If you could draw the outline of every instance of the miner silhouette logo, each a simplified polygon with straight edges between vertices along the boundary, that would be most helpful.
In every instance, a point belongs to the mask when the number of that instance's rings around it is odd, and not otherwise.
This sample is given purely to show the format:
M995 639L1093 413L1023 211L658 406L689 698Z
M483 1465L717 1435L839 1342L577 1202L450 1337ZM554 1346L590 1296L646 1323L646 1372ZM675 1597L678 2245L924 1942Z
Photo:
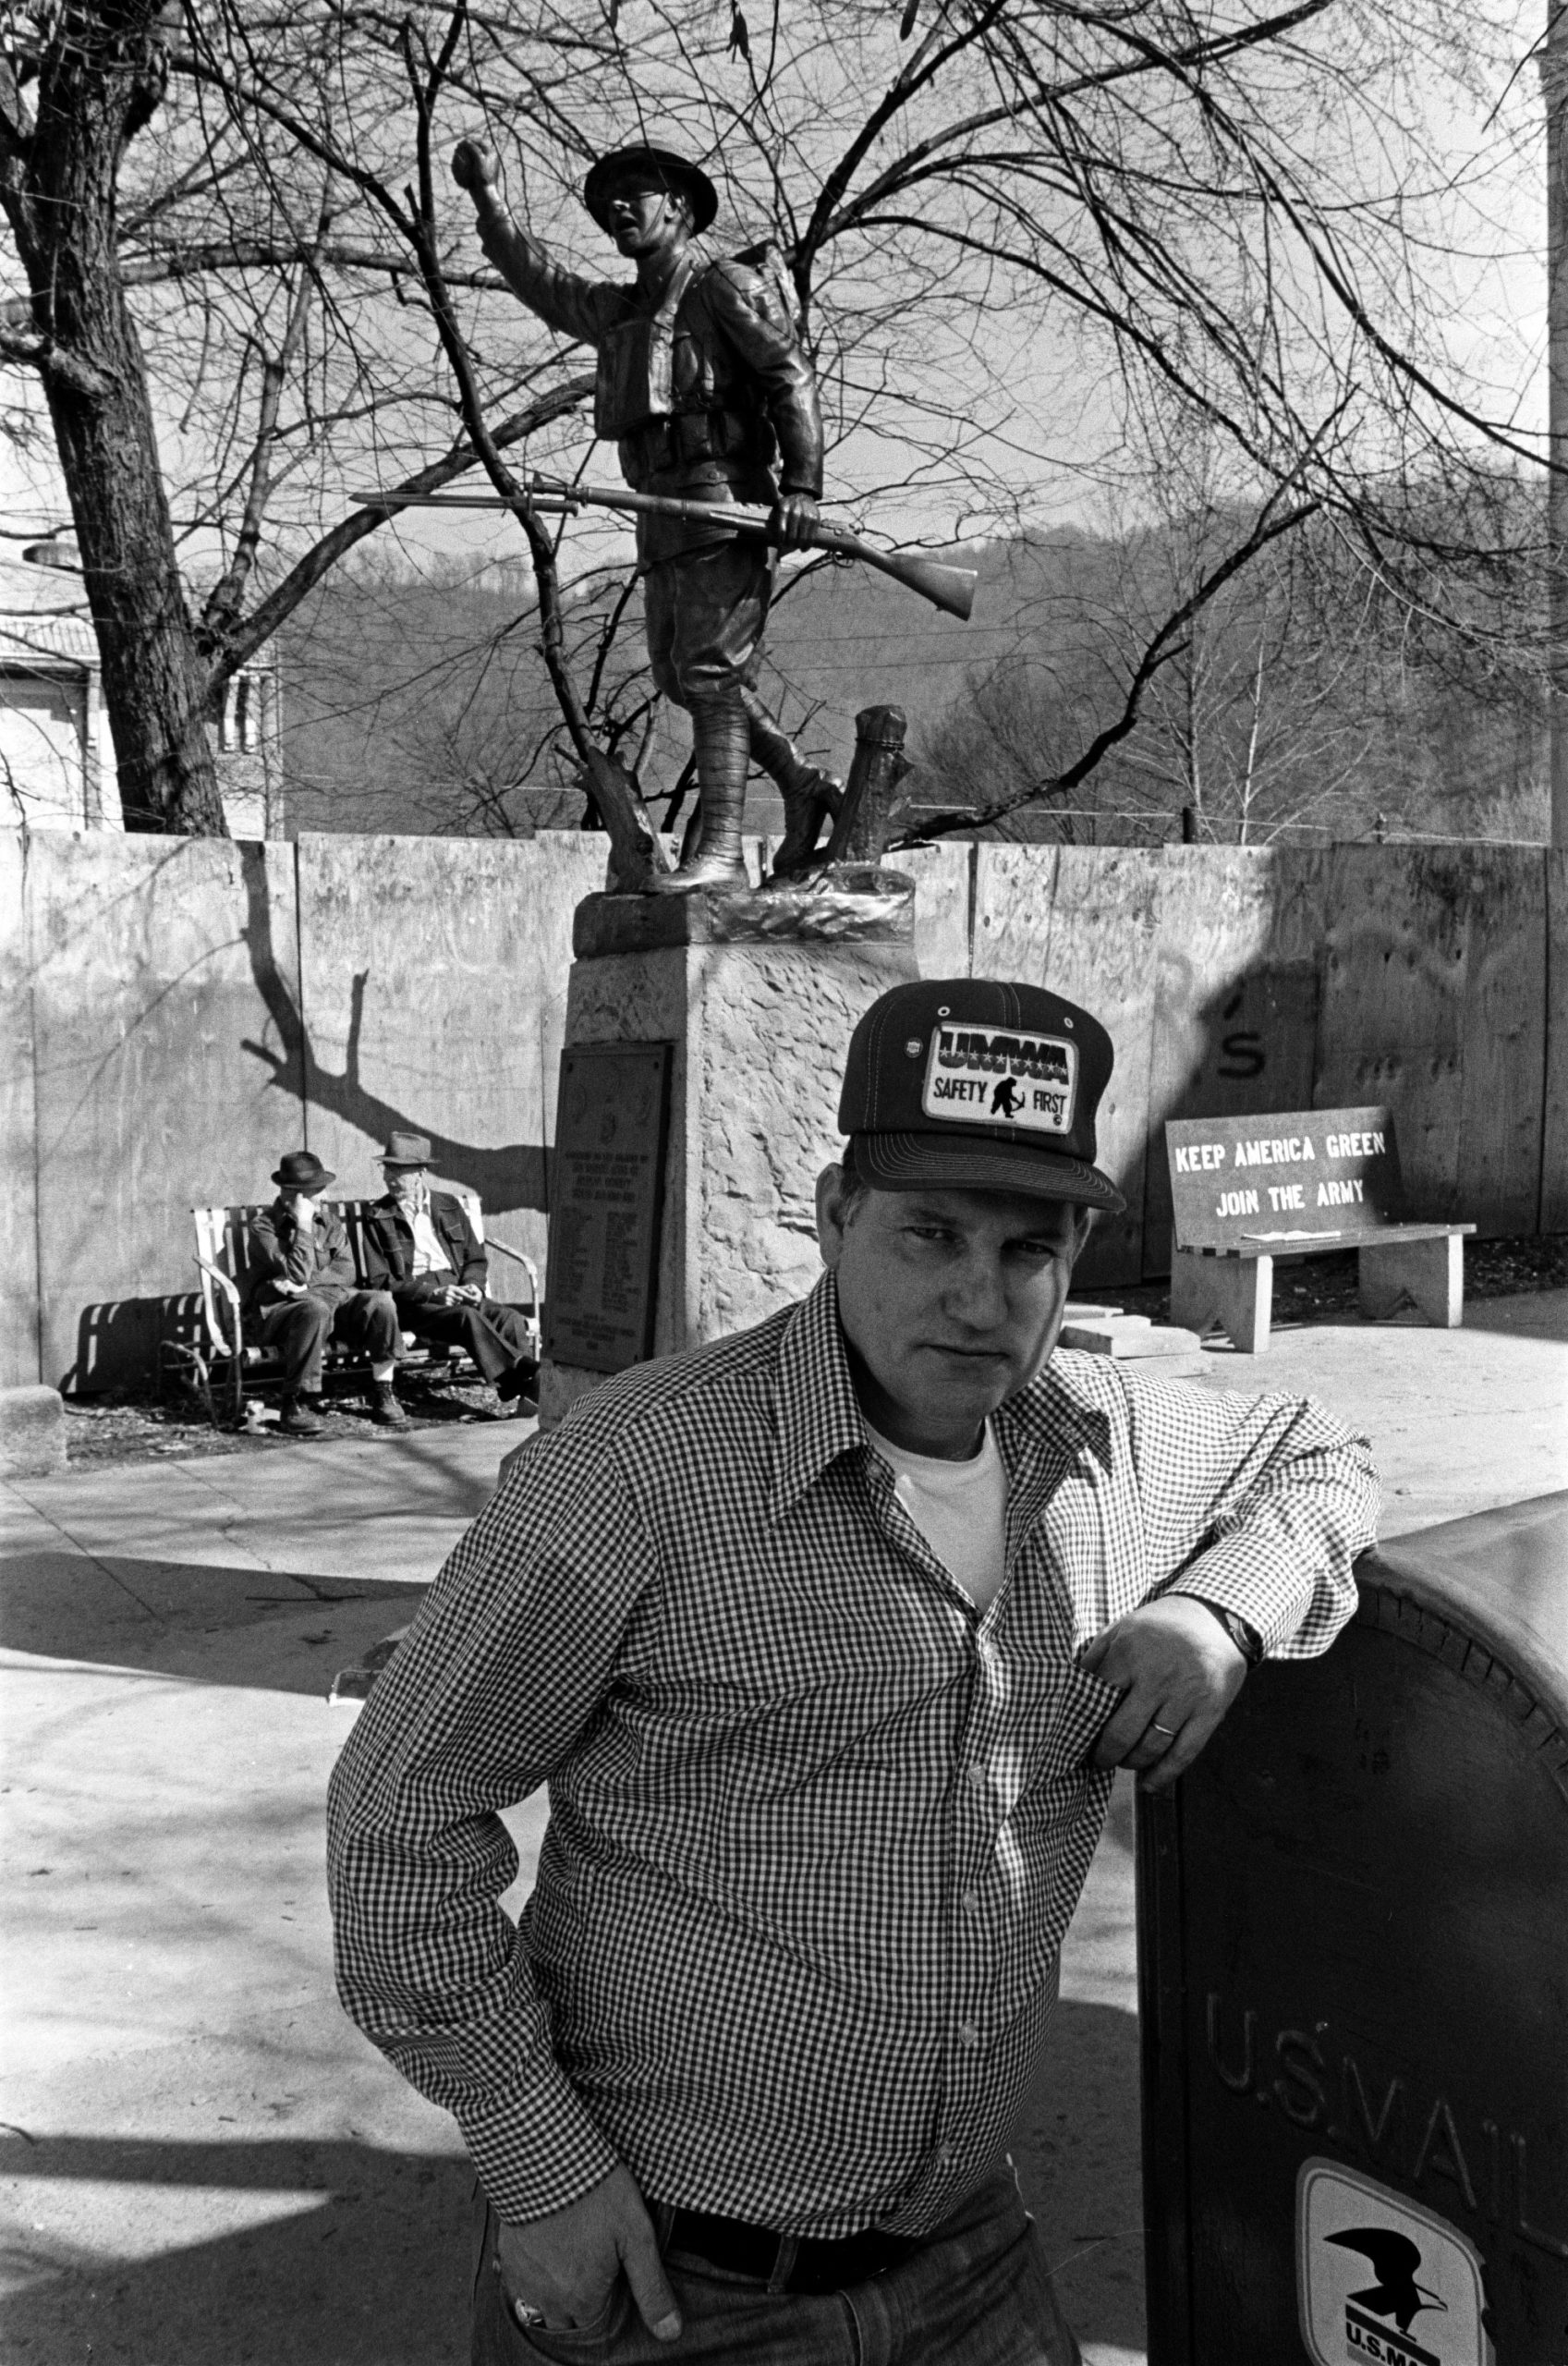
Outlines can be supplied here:
M1446 2304L1435 2292L1416 2281L1416 2272L1421 2263L1421 2253L1416 2244L1405 2235L1387 2226L1346 2229L1323 2238L1333 2245L1357 2252L1368 2260L1379 2280L1374 2285L1347 2296L1351 2301L1396 2322L1402 2334L1407 2333L1416 2315L1426 2309L1446 2311Z
M991 1113L1004 1119L1012 1119L1022 1106L1017 1087L1011 1077L1004 1077L994 1088Z

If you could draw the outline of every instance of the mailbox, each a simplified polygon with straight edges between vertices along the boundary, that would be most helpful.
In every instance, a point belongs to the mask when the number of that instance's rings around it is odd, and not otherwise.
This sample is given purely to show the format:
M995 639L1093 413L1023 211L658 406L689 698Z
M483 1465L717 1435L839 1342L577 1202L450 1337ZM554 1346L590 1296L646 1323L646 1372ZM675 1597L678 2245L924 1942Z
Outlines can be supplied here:
M1168 1799L1139 1802L1138 1865L1149 2366L1568 2366L1568 1493L1423 1531L1362 1558L1358 1616L1323 1659L1258 1669L1211 1745Z

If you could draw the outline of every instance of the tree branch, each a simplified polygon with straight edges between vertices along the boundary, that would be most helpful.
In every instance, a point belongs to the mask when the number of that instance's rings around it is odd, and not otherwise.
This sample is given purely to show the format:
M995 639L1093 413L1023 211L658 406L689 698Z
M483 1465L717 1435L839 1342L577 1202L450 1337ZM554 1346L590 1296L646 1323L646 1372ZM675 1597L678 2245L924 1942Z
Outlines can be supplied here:
M0 331L0 362L34 369L43 376L54 378L86 398L101 397L109 392L109 381L99 370L46 335L23 336L9 331Z
M444 351L456 380L465 424L492 483L522 527L528 540L541 604L541 653L573 744L583 765L612 844L612 884L625 892L641 888L664 866L662 850L635 783L621 765L594 741L566 660L558 577L553 547L532 502L507 469L486 424L472 362L445 284L437 249L431 140L432 103L465 20L467 0L456 0L445 40L423 83L415 59L413 29L406 19L402 31L404 61L417 113L419 189L407 191L408 232Z
M339 241L324 241L318 247L293 241L283 243L239 239L203 243L169 250L121 265L120 281L128 287L176 284L191 278L245 270L285 270L312 260L322 267L365 271L394 280L413 276L407 257ZM476 269L446 272L448 284L480 292L501 292L506 283L494 272ZM0 323L18 326L30 316L30 299L20 295L0 301Z
M323 180L316 242L302 262L278 350L263 360L257 429L245 507L232 559L215 585L204 607L198 646L208 646L221 636L236 616L255 560L272 481L272 470L283 391L303 333L315 282L315 263L331 218L331 173Z
M1017 808L1046 797L1066 795L1093 772L1112 748L1127 737L1136 726L1143 696L1159 671L1188 645L1182 637L1186 626L1262 549L1323 508L1321 501L1313 498L1271 518L1267 505L1246 541L1199 580L1192 594L1169 615L1140 654L1128 684L1121 713L1096 735L1077 760L1067 770L984 807L940 811L894 841L894 848L915 848L959 829L971 830L991 824Z
M395 511L391 508L358 508L313 545L243 623L232 628L213 663L208 683L209 702L219 695L232 675L272 638L308 594L352 547L389 522ZM575 409L593 393L595 378L590 372L568 380L492 430L491 440L497 449L509 447ZM388 490L389 504L401 494L420 494L438 490L471 469L480 456L471 443L460 442L442 459Z

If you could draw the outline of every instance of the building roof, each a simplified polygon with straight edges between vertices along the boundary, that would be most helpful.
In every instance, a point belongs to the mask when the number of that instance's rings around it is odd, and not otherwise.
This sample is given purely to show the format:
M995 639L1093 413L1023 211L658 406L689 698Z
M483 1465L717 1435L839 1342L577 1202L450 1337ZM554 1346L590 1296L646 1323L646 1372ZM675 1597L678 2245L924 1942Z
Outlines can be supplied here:
M70 584L60 573L19 561L0 550L0 674L33 673L79 675L101 665L96 634L79 588L75 601L70 600ZM237 677L276 672L276 644L268 642L237 669Z
M69 614L43 612L27 615L0 613L0 668L6 672L81 672L98 665L99 656L95 632L88 617Z

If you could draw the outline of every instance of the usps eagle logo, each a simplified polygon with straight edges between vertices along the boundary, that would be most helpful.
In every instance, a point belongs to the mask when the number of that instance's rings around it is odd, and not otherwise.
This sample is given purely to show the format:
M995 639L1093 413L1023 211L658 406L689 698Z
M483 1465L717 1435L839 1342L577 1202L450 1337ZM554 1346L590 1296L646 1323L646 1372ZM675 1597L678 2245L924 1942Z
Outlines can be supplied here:
M922 1094L921 1110L928 1118L965 1125L990 1124L1059 1137L1070 1133L1074 1125L1077 1080L1078 1046L1067 1038L1014 1033L956 1022L939 1025L932 1037Z
M1347 2165L1319 2157L1303 2163L1297 2180L1297 2273L1302 2341L1315 2366L1496 2366L1488 2327L1481 2261L1468 2237L1408 2195L1384 2186Z

